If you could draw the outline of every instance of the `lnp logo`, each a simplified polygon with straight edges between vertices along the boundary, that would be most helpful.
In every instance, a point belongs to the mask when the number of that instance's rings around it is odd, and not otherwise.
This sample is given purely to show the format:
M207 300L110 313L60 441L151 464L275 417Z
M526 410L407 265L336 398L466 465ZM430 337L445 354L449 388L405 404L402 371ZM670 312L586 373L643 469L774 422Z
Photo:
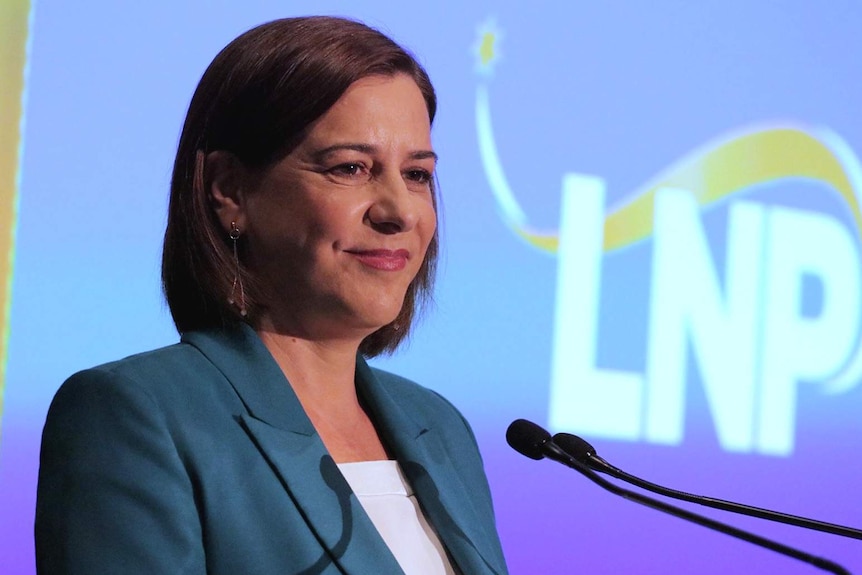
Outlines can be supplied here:
M559 257L549 417L551 427L614 439L676 445L683 440L688 349L697 360L704 391L720 445L728 451L786 455L793 451L799 385L817 385L825 393L838 394L857 386L862 375L860 250L862 171L852 150L830 130L786 122L745 128L719 138L684 157L605 211L605 182L599 177L565 173L559 234L533 231L507 182L493 136L488 84L499 34L492 24L480 29L476 49L481 73L476 95L476 126L483 166L504 224L531 247ZM651 244L644 373L598 367L599 332L603 263L626 248L645 245ZM822 196L837 194L852 226L825 212L754 201L754 192L800 184ZM704 215L720 206L726 207L723 283L712 255ZM804 287L814 281L822 294L816 310L804 309Z
M3 85L0 95L0 418L2 418L5 381L5 370L9 336L9 314L11 303L12 267L17 206L17 192L20 180L21 142L23 138L21 127L25 69L30 11L30 0L4 0L0 5L0 30L5 31L0 43L0 81Z

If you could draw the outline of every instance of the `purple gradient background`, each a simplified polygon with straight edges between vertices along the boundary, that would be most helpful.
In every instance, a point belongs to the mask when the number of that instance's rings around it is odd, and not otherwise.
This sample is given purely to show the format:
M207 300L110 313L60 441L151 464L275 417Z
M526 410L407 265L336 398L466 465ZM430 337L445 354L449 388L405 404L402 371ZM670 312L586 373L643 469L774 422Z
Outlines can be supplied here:
M433 137L441 158L444 258L435 305L408 349L381 364L441 392L461 408L476 429L494 493L500 531L512 573L812 573L814 568L617 498L555 463L529 461L510 450L502 440L507 423L519 417L546 422L557 260L528 249L502 225L480 162L474 127L475 68L471 48L479 25L493 16L502 32L499 60L490 87L497 143L510 182L533 223L551 229L557 228L562 174L575 171L606 178L610 203L627 194L682 155L730 129L780 118L835 129L857 153L862 152L862 78L860 74L862 6L854 2L631 2L519 4L489 1L409 4L253 0L123 3L95 0L86 4L39 0L35 9L5 402L0 439L0 574L34 574L32 530L39 436L49 401L62 380L79 369L176 340L159 295L158 260L172 157L187 102L204 67L227 41L254 24L285 15L328 13L355 16L383 29L415 51L426 65L440 94L440 113ZM836 397L822 394L814 385L801 385L795 452L788 459L725 453L718 447L695 361L691 360L685 443L672 447L594 440L601 454L621 468L672 487L849 525L862 525L862 457L862 385ZM606 260L600 363L622 369L643 369L650 243ZM837 561L852 571L862 571L862 542L706 511L708 515ZM778 201L829 212L851 225L838 201L797 185L764 192L758 201Z

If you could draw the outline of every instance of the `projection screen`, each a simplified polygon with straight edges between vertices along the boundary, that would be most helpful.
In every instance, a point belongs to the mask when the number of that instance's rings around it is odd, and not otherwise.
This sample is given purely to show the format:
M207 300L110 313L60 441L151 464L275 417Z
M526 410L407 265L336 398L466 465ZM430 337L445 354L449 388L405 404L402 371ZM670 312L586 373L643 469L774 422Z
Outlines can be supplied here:
M856 527L862 526L862 384L862 114L862 40L862 5L851 1L593 2L434 2L225 0L220 2L5 0L0 8L0 464L0 573L35 574L32 533L40 435L49 402L59 385L75 371L178 340L160 292L159 265L171 165L185 111L197 81L212 57L237 34L259 23L280 17L318 13L352 16L384 31L418 55L435 84L441 104L432 134L439 161L443 257L433 305L407 348L374 363L442 393L463 411L477 435L492 489L500 532L511 573L811 573L807 565L616 497L562 466L521 457L505 444L504 430L517 417L583 436L613 465L673 488ZM851 571L862 570L860 541L703 509L704 514L838 562Z

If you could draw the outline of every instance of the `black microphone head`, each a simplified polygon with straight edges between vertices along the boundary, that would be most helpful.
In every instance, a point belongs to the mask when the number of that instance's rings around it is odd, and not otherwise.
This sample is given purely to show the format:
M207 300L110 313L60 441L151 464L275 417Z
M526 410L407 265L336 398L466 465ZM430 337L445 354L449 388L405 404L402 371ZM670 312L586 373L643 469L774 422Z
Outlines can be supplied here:
M575 435L567 433L558 433L554 435L553 440L561 449L573 457L580 461L585 461L595 455L596 451L590 443L583 439Z
M517 419L510 424L506 433L506 439L508 444L514 449L523 455L535 460L539 460L544 458L544 452L543 448L546 443L552 439L548 431L536 424L524 419Z

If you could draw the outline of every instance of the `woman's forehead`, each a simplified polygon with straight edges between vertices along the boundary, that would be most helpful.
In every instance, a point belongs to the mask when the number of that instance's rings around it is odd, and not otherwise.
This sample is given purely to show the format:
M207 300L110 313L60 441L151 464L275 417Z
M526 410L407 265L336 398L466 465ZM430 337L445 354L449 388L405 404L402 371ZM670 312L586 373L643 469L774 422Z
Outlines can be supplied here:
M424 97L415 82L408 76L401 74L393 76L371 76L354 82L336 103L310 126L303 143L315 147L322 146L326 149L336 146L359 148L364 146L370 148L397 147L414 152L431 150L430 121Z

